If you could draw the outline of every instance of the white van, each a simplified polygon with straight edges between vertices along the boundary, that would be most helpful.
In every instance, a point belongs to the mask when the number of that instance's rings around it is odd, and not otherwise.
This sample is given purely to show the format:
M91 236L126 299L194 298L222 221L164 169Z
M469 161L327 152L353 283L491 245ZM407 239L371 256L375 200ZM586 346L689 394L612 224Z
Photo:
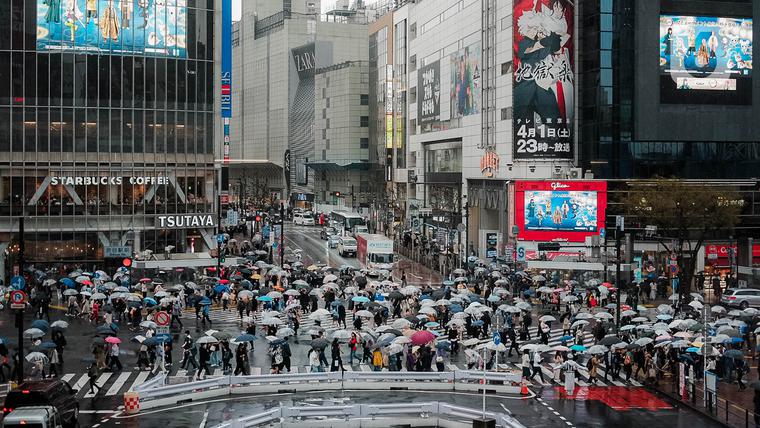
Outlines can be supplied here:
M4 417L2 424L3 428L16 427L54 428L60 428L63 426L58 412L53 406L32 406L30 407L19 407Z

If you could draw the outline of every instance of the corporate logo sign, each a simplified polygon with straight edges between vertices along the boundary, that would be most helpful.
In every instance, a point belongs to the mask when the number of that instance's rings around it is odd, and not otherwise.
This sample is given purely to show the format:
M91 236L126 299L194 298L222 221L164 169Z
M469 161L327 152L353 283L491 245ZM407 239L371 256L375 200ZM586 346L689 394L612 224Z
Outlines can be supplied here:
M157 226L162 229L176 229L199 228L208 228L215 227L214 216L211 214L178 214L176 215L161 215L157 217Z

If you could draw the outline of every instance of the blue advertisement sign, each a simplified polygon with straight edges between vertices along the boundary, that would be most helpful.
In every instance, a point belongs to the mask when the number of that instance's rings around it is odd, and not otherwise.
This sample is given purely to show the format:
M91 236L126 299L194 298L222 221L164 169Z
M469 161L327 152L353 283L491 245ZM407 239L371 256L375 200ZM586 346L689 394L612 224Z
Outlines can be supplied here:
M43 51L72 51L86 53L102 53L130 55L139 54L185 58L187 54L187 0L37 0L37 49Z
M525 211L524 215L525 223L525 230L589 231L594 233L597 229L597 191L525 191Z
M221 114L223 118L231 118L232 108L232 96L231 92L232 78L232 9L231 0L222 0L222 23L221 46L221 94L220 98L221 102ZM225 129L225 135L228 135L228 129Z

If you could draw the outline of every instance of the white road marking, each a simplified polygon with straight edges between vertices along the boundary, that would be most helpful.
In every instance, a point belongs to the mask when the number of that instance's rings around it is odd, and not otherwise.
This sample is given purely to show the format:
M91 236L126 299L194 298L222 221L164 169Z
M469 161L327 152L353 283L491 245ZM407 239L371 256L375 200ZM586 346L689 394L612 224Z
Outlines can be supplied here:
M96 391L100 392L100 389L111 376L113 374L109 372L106 372L101 375L97 380L95 384L98 388ZM89 391L85 394L84 398L91 398L95 396L97 394L90 391Z
M131 372L125 372L120 374L106 393L105 396L113 396L117 394L121 388L131 375Z
M149 371L142 371L140 372L139 372L136 378L131 385L128 390L131 391L135 389L138 386L145 382L149 375Z

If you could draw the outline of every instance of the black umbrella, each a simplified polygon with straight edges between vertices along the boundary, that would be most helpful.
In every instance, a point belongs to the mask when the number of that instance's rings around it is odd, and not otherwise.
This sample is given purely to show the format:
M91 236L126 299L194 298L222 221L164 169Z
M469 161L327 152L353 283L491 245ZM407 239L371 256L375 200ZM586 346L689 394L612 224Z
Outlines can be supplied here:
M322 350L326 348L329 344L328 340L324 338L318 338L311 341L311 347L314 349Z
M402 336L403 334L400 330L394 329L386 329L388 330L384 330L383 333L389 333L393 334L397 336Z
M623 342L621 339L615 336L606 336L598 343L605 346L610 346L618 343Z
M389 294L389 298L393 300L399 300L404 299L404 295L398 291L396 290L397 291L393 291Z
M433 291L431 295L431 296L434 300L438 300L442 299L445 295L445 290L441 289L436 289L438 290Z
M109 326L101 325L103 326L98 327L96 331L97 334L101 334L114 335L117 333Z

